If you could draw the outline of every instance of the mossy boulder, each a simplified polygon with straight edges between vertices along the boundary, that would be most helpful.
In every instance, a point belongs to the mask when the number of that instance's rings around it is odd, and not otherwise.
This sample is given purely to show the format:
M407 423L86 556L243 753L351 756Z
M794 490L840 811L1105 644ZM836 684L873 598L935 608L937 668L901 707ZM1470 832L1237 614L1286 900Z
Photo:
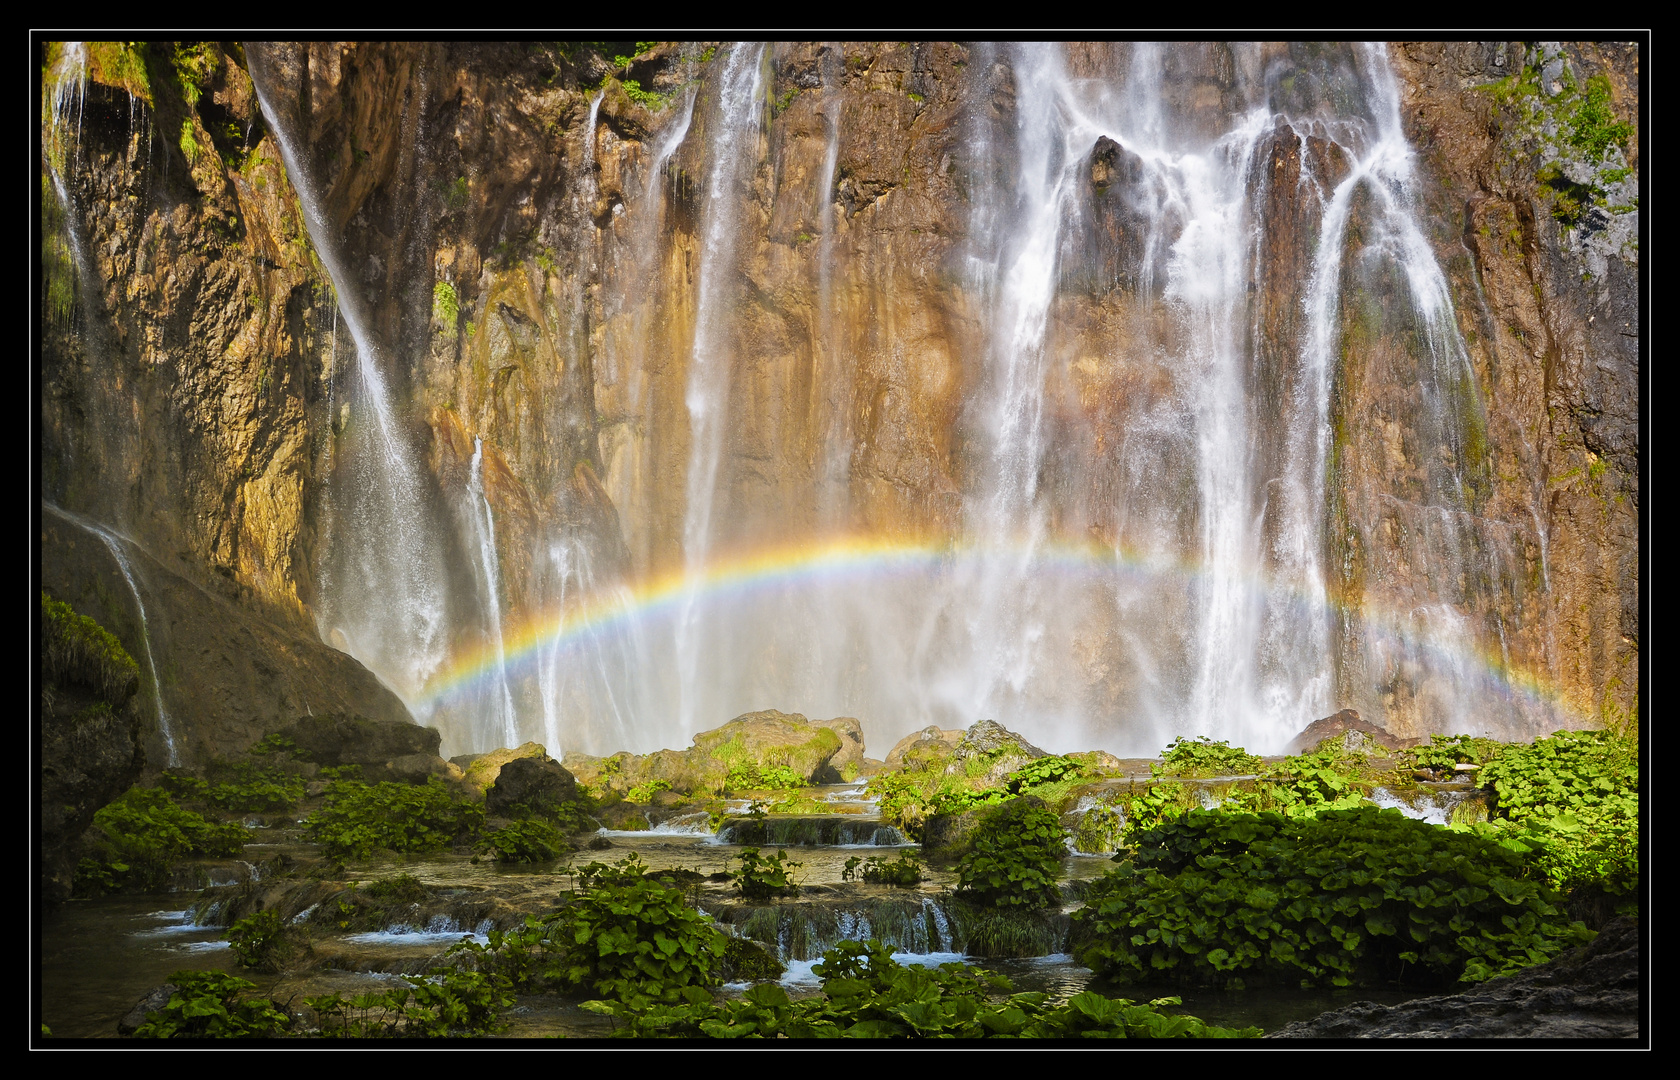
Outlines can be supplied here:
M521 757L508 762L500 768L495 784L486 792L486 812L492 815L515 816L524 811L546 816L558 814L563 806L576 800L578 793L576 781L570 772L557 762L545 755L541 757Z
M139 778L144 766L144 723L134 700L139 686L138 667L116 638L93 620L42 593L41 601L40 838L40 870L43 899L51 905L69 898L84 837L99 810L123 794Z
M742 764L788 767L814 784L842 782L855 777L862 765L864 745L860 723L855 718L845 717L815 722L800 714L785 714L772 709L740 715L721 727L695 735L693 747L729 768Z
M948 776L961 774L984 787L998 786L1010 774L1032 761L1050 755L992 720L983 720L971 726L957 743L944 770Z
M858 720L847 717L815 722L802 715L767 710L743 715L718 728L696 734L692 747L682 751L665 749L641 756L623 752L604 758L568 754L566 765L579 783L603 800L628 797L637 790L650 794L661 787L685 795L710 795L722 792L733 768L790 768L809 784L842 782L857 777L863 765L863 735Z
M487 753L455 756L448 762L462 771L464 784L484 796L497 782L502 768L514 760L527 759L552 760L544 746L533 741L514 748L500 748Z

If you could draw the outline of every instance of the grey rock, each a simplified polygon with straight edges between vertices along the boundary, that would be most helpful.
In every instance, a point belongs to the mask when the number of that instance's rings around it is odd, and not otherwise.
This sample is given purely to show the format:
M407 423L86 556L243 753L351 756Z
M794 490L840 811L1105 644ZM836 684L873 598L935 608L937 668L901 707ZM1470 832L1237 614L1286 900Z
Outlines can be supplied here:
M1620 918L1610 921L1591 944L1509 977L1491 980L1461 994L1422 998L1393 1007L1363 1001L1307 1021L1295 1022L1265 1037L1282 1039L1466 1038L1587 1039L1632 1039L1640 1037L1642 1017L1639 929L1634 919Z

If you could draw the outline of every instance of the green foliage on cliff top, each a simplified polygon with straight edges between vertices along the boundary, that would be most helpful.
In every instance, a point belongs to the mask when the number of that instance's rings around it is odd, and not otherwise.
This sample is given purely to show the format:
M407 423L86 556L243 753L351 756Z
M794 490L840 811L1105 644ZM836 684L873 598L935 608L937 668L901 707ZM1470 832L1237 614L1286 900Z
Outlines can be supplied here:
M119 708L126 703L138 689L138 666L116 638L91 618L77 614L68 604L53 600L43 592L41 596L42 655L43 671L48 680L57 683L76 683L98 691L106 701Z

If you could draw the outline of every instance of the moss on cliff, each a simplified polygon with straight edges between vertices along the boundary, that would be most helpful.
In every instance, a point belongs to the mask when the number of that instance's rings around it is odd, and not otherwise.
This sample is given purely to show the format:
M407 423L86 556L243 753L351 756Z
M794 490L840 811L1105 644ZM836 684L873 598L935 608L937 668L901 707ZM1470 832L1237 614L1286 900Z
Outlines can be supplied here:
M52 600L44 591L41 595L42 647L43 672L50 681L57 683L76 683L98 691L104 700L116 708L122 708L138 689L138 666L117 639L91 618L77 614L68 604Z

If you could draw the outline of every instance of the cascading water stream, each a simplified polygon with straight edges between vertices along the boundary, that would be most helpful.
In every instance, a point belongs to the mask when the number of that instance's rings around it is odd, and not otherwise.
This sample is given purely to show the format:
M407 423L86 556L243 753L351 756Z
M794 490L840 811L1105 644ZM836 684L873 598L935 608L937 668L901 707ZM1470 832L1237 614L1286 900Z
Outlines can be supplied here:
M365 301L342 261L342 248L331 230L314 182L304 164L287 119L272 103L271 82L261 49L252 49L249 57L251 78L270 131L278 145L313 246L332 283L337 306L356 349L357 396L346 404L352 413L337 454L337 474L333 486L334 549L325 558L338 564L322 578L336 587L319 598L316 616L323 639L357 657L414 707L429 678L446 660L448 620L443 563L426 505L424 485L385 375L386 361L370 327Z
M118 565L133 596L140 625L140 636L152 687L159 730L165 744L168 767L175 768L182 764L172 718L165 706L153 654L146 611L133 568L122 548L123 540L104 527L79 515L64 510L50 503L43 503L45 509L93 534L105 545Z
M678 620L676 646L680 685L678 708L679 730L695 732L702 633L698 586L710 553L718 468L723 448L731 360L728 336L735 278L734 260L741 186L757 161L756 142L763 110L761 67L764 45L741 42L733 46L723 68L715 111L715 126L709 133L704 235L699 270L698 316L691 357L686 399L690 425L690 447L683 532L684 564L690 583Z
M505 747L518 744L518 718L508 677L501 610L499 560L496 544L493 512L485 490L483 475L483 438L475 436L473 456L470 461L467 488L469 529L477 551L477 565L486 618L486 632L494 652L497 683L496 717Z

